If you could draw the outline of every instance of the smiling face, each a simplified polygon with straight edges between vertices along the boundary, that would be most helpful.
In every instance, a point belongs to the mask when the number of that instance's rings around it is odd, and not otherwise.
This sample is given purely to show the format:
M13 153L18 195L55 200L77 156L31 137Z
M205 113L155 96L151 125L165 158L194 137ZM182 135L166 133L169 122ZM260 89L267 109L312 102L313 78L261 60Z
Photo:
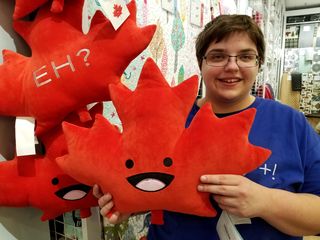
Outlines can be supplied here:
M247 68L239 68L236 62L236 58L232 57L224 67L218 67L208 66L205 59L202 60L201 69L204 82L206 89L206 93L205 100L211 102L216 113L220 113L231 112L243 109L251 104L254 98L250 94L251 89L258 73L259 65ZM233 56L241 54L252 54L259 55L255 44L245 32L236 32L218 42L211 42L208 47L205 53L205 57L209 53L222 53Z

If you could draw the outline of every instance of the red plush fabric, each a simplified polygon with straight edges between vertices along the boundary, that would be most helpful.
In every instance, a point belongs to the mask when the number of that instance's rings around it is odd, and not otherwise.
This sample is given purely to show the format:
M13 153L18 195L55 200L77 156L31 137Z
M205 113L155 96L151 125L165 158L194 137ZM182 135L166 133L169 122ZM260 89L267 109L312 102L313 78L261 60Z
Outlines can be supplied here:
M64 171L76 179L89 185L96 183L100 185L103 191L112 193L115 204L115 210L122 212L138 212L148 210L167 210L203 216L215 216L216 212L209 203L209 194L197 192L200 175L221 173L244 174L258 167L269 157L270 151L249 143L248 136L255 114L255 109L251 109L235 115L221 119L216 118L209 104L203 106L193 121L189 128L185 129L186 118L196 97L198 82L196 77L187 80L172 89L165 80L154 62L149 58L143 68L136 91L132 92L122 85L110 86L112 99L123 125L123 132L119 131L104 118L98 114L92 128L86 129L66 123L63 124L68 146L68 155L57 159L58 163Z
M17 207L24 207L31 206L41 209L43 213L41 220L45 220L52 219L66 212L80 209L80 213L81 217L87 217L91 215L90 208L98 205L97 200L92 193L92 188L77 181L63 172L60 167L56 164L55 158L63 155L67 153L67 148L65 138L62 132L61 126L54 128L44 135L41 140L45 148L45 155L38 155L21 157L17 157L10 161L0 162L0 206ZM77 114L70 114L66 121L88 127L92 125L93 120L82 124ZM90 112L93 117L98 113L102 113L102 103L92 108Z
M16 0L15 2L15 6L13 15L13 19L17 20L18 19L24 17L40 7L41 6L47 2L49 1L47 0ZM53 0L52 3L51 7L51 11L55 13L61 12L63 10L64 0Z
M24 38L32 49L32 57L27 57L8 51L4 51L4 62L0 67L0 95L3 96L0 101L0 115L15 116L30 116L36 118L36 133L38 137L49 129L59 124L71 111L75 111L90 103L110 100L108 84L119 82L121 75L130 62L136 57L148 46L155 30L155 25L139 28L136 23L136 7L134 1L128 4L130 15L116 32L110 22L101 13L96 15L93 20L88 35L83 34L81 28L82 6L83 0L65 1L63 13L53 14L46 5L40 9L34 21L30 22L15 21L14 27Z

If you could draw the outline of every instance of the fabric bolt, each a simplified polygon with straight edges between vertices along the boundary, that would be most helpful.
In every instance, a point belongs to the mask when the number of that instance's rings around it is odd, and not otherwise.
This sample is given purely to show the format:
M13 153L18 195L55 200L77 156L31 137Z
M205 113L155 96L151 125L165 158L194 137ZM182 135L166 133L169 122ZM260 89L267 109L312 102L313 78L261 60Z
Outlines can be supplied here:
M300 101L300 91L292 91L291 82L291 80L288 80L288 73L284 73L282 78L281 81L280 92L280 96L279 100L283 103L288 105L298 110L299 109Z

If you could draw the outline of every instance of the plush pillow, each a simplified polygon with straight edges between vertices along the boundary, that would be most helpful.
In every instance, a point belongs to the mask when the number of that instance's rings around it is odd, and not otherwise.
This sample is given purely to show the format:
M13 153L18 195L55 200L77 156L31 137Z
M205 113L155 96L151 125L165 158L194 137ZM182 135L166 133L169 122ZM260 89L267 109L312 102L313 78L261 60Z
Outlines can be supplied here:
M63 124L68 146L68 155L57 159L58 163L64 171L76 179L89 185L99 184L104 192L110 192L113 196L115 203L114 209L123 212L138 212L148 210L167 210L202 216L215 216L216 212L212 207L209 200L209 194L197 192L197 187L201 174L217 174L221 173L244 174L258 167L268 158L270 151L261 147L255 146L249 143L248 136L255 114L255 109L250 109L238 114L219 119L213 114L211 105L207 104L200 109L189 127L185 130L186 119L196 97L198 83L196 77L192 77L173 88L170 87L153 61L149 58L143 68L136 91L132 92L122 85L110 87L112 99L123 125L123 132L119 131L100 115L96 115L96 120L92 128L87 129L66 123Z
M41 6L47 2L49 1L47 0L16 0L15 2L15 6L13 16L14 19L17 20L16 19L24 17L40 7ZM51 7L51 11L57 13L62 11L63 9L64 0L53 0L52 3Z
M40 135L61 122L69 112L74 111L90 103L110 100L107 84L119 82L121 75L130 62L136 57L148 46L155 30L155 24L140 29L136 23L136 7L134 1L128 4L130 15L116 32L110 22L100 12L95 15L88 35L83 34L81 29L82 6L83 0L76 1L66 1L63 12L56 14L51 13L46 5L40 9L34 21L30 22L15 21L14 27L24 38L30 46L32 51L32 57L26 57L10 51L4 51L4 64L0 65L0 93L2 97L0 101L0 115L19 116L30 116L36 118L36 134Z
M66 212L80 209L80 217L87 217L91 215L90 208L98 205L97 200L92 193L92 189L90 186L80 183L64 173L56 163L55 158L63 155L67 153L67 148L61 125L52 129L42 136L41 141L45 149L45 155L37 155L20 157L16 157L12 160L8 161L0 162L0 206L15 207L25 207L30 206L38 208L44 212L40 220L44 220L52 219ZM73 113L68 116L66 121L75 124L88 127L92 125L93 120L82 124L77 114ZM90 110L92 117L97 113L102 113L102 104L98 104Z

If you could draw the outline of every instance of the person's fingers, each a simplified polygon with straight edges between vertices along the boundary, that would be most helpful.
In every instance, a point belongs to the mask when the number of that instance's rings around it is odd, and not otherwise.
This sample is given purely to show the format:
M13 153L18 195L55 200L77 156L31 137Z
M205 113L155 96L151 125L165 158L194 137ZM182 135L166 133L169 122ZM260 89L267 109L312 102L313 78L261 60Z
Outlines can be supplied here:
M97 198L99 198L103 196L103 194L100 188L96 183L93 187L93 195Z
M231 197L227 197L219 195L214 195L213 197L215 201L219 204L219 206L231 207L235 207L239 206L239 200L237 198Z
M238 212L238 208L231 206L227 205L219 204L219 207L223 210L228 211L226 212L236 215L240 214Z
M120 213L119 212L116 212L112 213L112 214L108 219L111 224L115 224L118 223L120 215Z
M113 201L110 201L107 203L102 207L101 207L100 211L101 215L105 216L106 217L110 212L114 205Z
M217 174L213 175L203 175L199 178L202 183L206 183L218 185L234 185L234 186L238 185L243 177L244 176L239 175L227 174Z
M197 189L201 192L207 192L215 195L219 195L231 197L235 197L238 196L239 192L239 191L238 187L234 186L221 185L205 184L200 184Z
M101 196L98 200L98 205L102 208L107 204L110 202L111 202L112 198L111 194L107 193L105 195Z

